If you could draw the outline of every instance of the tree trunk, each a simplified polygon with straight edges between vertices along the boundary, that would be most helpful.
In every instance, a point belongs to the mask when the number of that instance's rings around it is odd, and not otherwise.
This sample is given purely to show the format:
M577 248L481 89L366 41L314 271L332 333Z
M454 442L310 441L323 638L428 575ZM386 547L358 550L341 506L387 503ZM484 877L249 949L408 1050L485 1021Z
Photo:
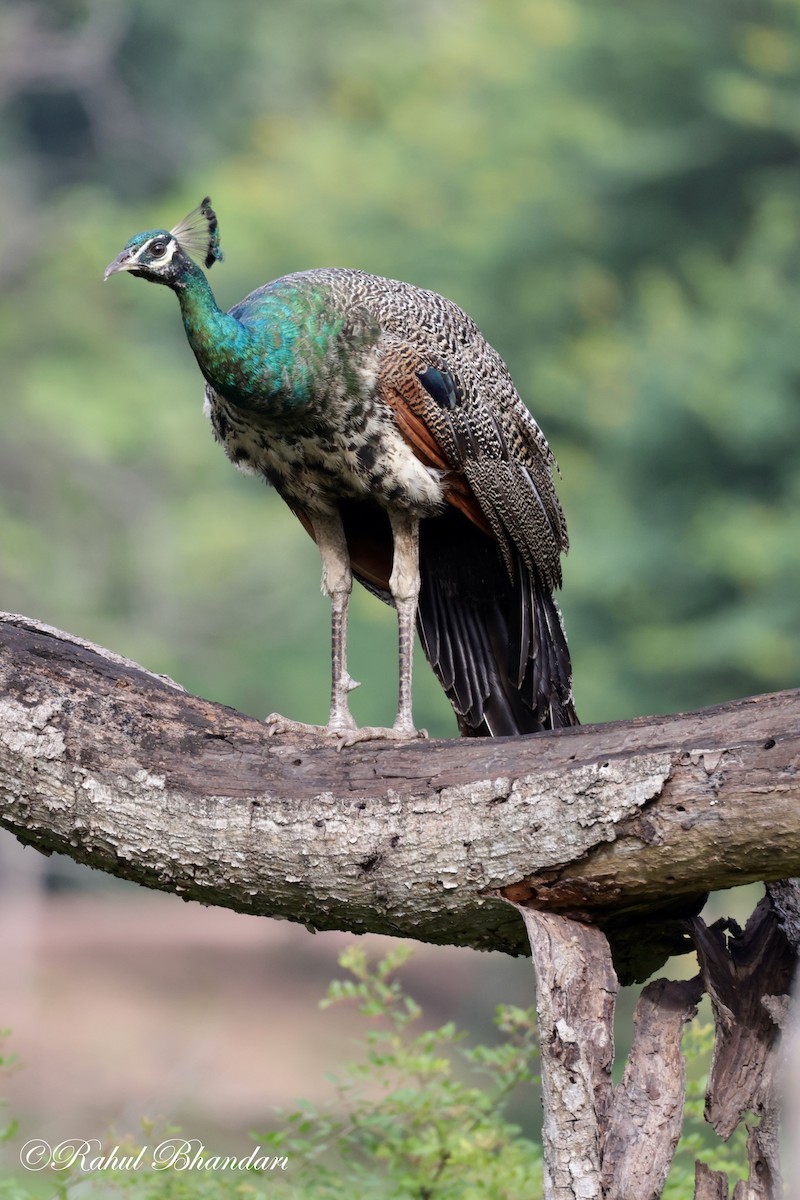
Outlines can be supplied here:
M749 1177L736 1183L732 1200L783 1200L779 1139L778 1066L782 1051L780 1038L797 960L797 881L787 881L769 890L742 931L723 920L710 929L698 918L690 923L702 971L691 981L657 979L642 991L635 1013L633 1045L620 1083L612 1089L614 1010L617 988L608 942L598 929L582 925L560 915L522 909L531 944L536 977L542 1063L544 1178L544 1200L659 1200L681 1132L685 1093L685 1066L680 1046L683 1026L693 1018L704 990L711 996L716 1028L715 1049L707 1087L706 1118L725 1141L744 1118L758 1122L748 1126ZM696 1163L695 1200L728 1200L729 1188L725 1174Z

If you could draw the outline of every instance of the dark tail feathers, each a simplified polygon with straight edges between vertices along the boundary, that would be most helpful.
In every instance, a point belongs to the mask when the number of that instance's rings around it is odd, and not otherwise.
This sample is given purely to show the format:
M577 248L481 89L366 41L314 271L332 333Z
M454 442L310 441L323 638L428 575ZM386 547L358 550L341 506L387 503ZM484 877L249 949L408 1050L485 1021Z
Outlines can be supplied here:
M570 658L559 610L550 590L517 559L515 578L510 579L494 542L454 510L447 518L422 523L420 548L422 583L417 624L426 656L454 708L462 736L500 736L515 735L579 724L572 699Z

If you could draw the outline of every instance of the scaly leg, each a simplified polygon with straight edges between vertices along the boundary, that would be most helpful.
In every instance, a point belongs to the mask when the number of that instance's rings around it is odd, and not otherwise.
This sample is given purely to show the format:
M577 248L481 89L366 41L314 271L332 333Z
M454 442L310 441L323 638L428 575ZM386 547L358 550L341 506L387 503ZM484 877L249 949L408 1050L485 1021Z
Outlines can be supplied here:
M419 566L419 520L404 513L390 515L394 542L393 567L390 579L390 590L396 606L398 622L399 676L398 710L394 725L395 729L410 736L417 736L412 717L412 677L415 624L421 580Z
M343 735L343 745L351 745L358 741L378 739L407 740L427 736L426 732L415 730L412 714L412 675L415 622L421 581L419 567L419 520L406 512L396 511L389 514L393 537L393 565L389 583L398 618L399 672L399 693L397 714L392 728L374 727L361 727Z
M344 531L339 514L313 517L315 539L322 559L322 591L331 600L331 641L332 673L330 714L328 723L325 727L291 720L274 713L265 719L271 733L320 731L337 736L356 730L356 724L349 710L348 693L359 685L349 677L347 669L347 614L352 585L352 574Z
M275 713L266 718L269 733L320 732L339 738L339 748L368 740L410 740L427 734L414 728L412 714L412 670L415 621L420 584L419 563L419 520L406 513L390 513L394 545L390 590L398 615L399 651L399 699L397 716L392 727L357 727L349 709L348 692L359 685L350 678L347 668L347 614L352 585L352 574L343 526L338 514L313 518L314 535L322 558L322 590L331 600L332 685L329 723L323 727L290 720Z
M327 733L337 733L357 728L349 709L348 693L360 685L350 677L347 668L347 618L352 585L352 575L348 549L341 519L338 512L333 516L314 519L314 528L322 559L322 591L331 599L331 645L332 667L331 700Z

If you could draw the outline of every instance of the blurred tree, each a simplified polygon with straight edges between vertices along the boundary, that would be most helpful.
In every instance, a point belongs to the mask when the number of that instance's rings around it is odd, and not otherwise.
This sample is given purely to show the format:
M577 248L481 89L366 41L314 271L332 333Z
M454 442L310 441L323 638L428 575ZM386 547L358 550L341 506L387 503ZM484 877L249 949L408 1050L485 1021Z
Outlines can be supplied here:
M8 79L0 135L5 150L0 330L6 401L0 456L0 603L76 630L177 675L186 685L251 711L321 718L325 715L327 620L314 549L281 506L229 470L199 416L200 383L171 306L146 288L100 292L101 269L132 231L176 219L209 190L220 213L227 260L213 283L223 304L285 270L339 263L406 278L450 295L470 311L504 356L562 463L563 497L573 537L563 601L573 651L579 712L585 721L686 707L797 682L800 478L796 287L800 206L800 3L796 0L651 0L635 9L623 0L441 0L440 4L309 0L299 6L131 1L9 5L0 17ZM393 623L365 595L355 605L354 672L368 684L353 704L359 720L389 720L394 696ZM434 682L417 673L418 715L436 733L454 731Z
M14 172L26 176L31 191L40 197L79 181L98 181L120 197L147 195L176 183L189 164L207 154L209 142L220 148L241 129L252 62L246 31L247 0L234 0L222 7L214 0L197 0L191 5L166 7L152 0L50 0L35 4L11 0L0 14L0 99L5 103L1 129L15 147Z

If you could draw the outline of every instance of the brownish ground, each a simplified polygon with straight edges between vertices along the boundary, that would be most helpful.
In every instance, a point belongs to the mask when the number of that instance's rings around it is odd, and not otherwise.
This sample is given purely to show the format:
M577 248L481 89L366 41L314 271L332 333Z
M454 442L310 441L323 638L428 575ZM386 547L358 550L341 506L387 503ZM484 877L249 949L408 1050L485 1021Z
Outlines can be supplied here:
M343 976L336 957L354 937L344 934L312 934L295 925L184 903L176 897L128 887L52 894L27 886L16 891L6 886L0 895L0 1028L11 1028L6 1048L16 1053L21 1068L0 1079L0 1092L21 1124L16 1144L36 1135L53 1142L68 1137L104 1137L111 1126L120 1133L138 1130L142 1115L179 1124L187 1136L212 1139L221 1152L249 1149L248 1131L270 1126L274 1107L306 1098L321 1102L333 1095L325 1073L360 1055L355 1042L366 1026L349 1006L320 1011L319 1002L331 978ZM402 975L433 1025L454 1018L489 1036L494 1005L503 1001L529 1005L533 1000L532 969L526 961L468 951L420 946ZM375 956L390 944L388 939L362 938Z
M43 887L47 859L0 833L0 1029L12 1029L5 1048L17 1054L20 1069L0 1076L0 1094L11 1106L0 1110L0 1129L11 1114L20 1120L17 1137L0 1152L0 1162L13 1169L21 1143L36 1136L53 1143L68 1137L105 1139L109 1132L139 1134L142 1116L180 1126L185 1136L200 1139L218 1153L243 1153L253 1148L249 1132L276 1126L275 1106L291 1106L302 1097L322 1104L335 1096L325 1074L362 1055L358 1043L367 1026L351 1007L318 1008L330 979L344 976L336 961L342 949L355 940L351 934L311 934L300 926L182 902L178 897L125 885L61 860L66 881L91 889L52 893ZM419 945L401 977L408 991L422 1004L427 1026L454 1020L480 1040L495 1040L492 1018L497 1003L533 1004L534 994L531 962L502 955ZM755 903L748 888L714 898L719 909L707 918L727 912L745 917ZM538 1102L529 1095L521 1099L514 1118L531 1134L539 1122ZM389 939L367 937L359 940L376 957L392 944ZM622 1051L629 1032L631 997L621 1004Z

